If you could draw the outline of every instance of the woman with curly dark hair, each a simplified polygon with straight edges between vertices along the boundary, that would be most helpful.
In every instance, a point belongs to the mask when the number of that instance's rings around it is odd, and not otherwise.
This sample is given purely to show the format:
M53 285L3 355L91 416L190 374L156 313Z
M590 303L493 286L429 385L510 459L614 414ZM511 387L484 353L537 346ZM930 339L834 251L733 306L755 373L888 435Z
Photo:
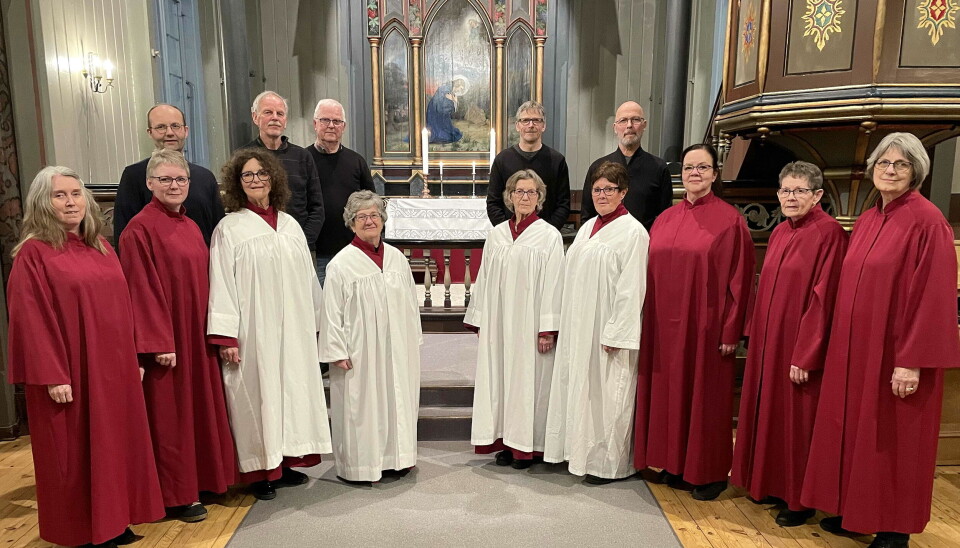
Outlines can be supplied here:
M276 497L275 488L306 483L307 476L290 468L312 466L320 462L320 453L330 453L332 449L317 347L321 293L307 241L298 222L283 211L290 193L284 168L268 150L239 149L222 169L223 202L230 213L217 225L211 240L209 317L207 330L209 342L220 346L226 397L237 450L241 482L249 482L253 496L264 501Z

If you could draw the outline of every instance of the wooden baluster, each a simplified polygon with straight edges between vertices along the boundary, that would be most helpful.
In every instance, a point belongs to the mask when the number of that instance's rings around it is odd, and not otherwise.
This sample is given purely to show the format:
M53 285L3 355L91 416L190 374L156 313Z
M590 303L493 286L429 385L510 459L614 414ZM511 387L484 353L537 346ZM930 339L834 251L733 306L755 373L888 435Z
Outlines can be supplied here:
M464 306L468 307L470 303L471 293L471 272L470 265L472 253L472 249L465 249L465 279L464 277L465 293Z
M450 292L452 273L450 267L450 249L448 248L443 249L444 263L444 286L445 290L444 295L444 308L451 308L452 305L451 300L451 290Z
M430 254L430 250L423 250L425 259L425 273L424 277L425 291L424 307L428 308L432 307L432 284L430 266L432 258Z

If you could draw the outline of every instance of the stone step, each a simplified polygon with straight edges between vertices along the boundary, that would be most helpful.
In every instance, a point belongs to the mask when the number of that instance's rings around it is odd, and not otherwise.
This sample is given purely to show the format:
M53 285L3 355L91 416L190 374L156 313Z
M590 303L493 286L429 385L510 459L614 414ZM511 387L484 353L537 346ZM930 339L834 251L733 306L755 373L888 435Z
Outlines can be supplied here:
M466 441L470 440L472 414L472 407L428 406L421 405L418 423L418 441Z

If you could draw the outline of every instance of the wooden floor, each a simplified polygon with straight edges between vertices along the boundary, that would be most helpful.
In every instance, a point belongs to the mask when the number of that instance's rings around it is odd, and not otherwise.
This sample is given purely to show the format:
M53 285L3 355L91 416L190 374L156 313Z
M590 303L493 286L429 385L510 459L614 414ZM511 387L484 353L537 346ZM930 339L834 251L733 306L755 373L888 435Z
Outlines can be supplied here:
M869 536L846 538L822 532L812 519L809 525L793 528L781 528L773 522L777 510L751 503L741 489L728 489L718 500L707 502L696 501L686 492L659 485L649 485L681 542L687 547L718 548L758 547L791 548L805 547L854 548L866 546L873 538ZM13 441L0 443L0 548L41 547L54 546L39 539L32 459L29 436ZM197 524L186 524L177 520L166 520L134 527L135 532L145 537L135 544L136 548L169 547L225 547L254 501L252 497L233 490L225 496L204 501L209 513L207 520ZM938 467L934 487L932 518L923 534L913 536L910 543L917 548L951 548L960 546L960 466Z
M7 548L28 547L32 548L56 546L40 539L37 519L34 475L29 436L12 441L0 443L0 547ZM225 495L204 500L208 510L208 519L196 524L187 524L178 520L165 519L156 523L138 525L133 528L136 534L145 537L132 546L138 548L189 547L225 547L254 501L252 496L232 490Z

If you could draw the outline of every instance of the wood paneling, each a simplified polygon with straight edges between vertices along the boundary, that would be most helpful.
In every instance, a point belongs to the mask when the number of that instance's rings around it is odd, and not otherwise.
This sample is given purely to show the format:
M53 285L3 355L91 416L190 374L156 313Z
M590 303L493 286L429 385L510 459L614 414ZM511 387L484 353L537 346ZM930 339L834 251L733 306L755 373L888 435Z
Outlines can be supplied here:
M261 3L261 18L264 76L263 89L271 89L286 97L289 103L288 123L286 134L292 142L307 147L316 140L312 122L314 107L321 98L335 98L343 104L347 112L348 127L344 135L344 145L352 147L351 127L360 109L372 108L350 94L349 67L343 64L343 48L347 48L348 36L343 35L339 19L348 15L340 13L344 4L328 0L275 0Z
M63 0L55 2L32 0L30 7L40 34L34 35L47 163L71 166L90 184L116 183L124 166L142 158L153 146L145 132L144 112L153 102L152 60L149 41L150 31L145 3L119 0ZM81 73L89 52L111 60L116 65L114 86L103 94L93 93Z

